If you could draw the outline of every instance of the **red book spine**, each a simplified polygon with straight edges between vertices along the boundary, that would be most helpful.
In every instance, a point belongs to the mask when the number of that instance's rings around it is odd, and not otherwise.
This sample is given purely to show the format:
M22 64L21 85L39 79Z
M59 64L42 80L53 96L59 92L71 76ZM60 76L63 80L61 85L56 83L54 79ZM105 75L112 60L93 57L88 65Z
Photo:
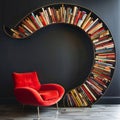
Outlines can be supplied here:
M99 41L101 41L109 38L108 34L107 36L102 36L104 37L99 38Z
M95 45L96 48L101 47L106 47L110 45L114 45L114 43L112 42L108 42L106 43L102 43L98 45Z
M96 77L93 79L98 82L100 84L105 88L107 88L106 84L100 79L100 78Z
M102 54L98 54L98 56L115 56L115 53L100 53Z
M42 14L41 12L39 17L43 25L46 26L47 24L45 19L43 15Z
M81 14L81 11L78 11L78 13L75 18L74 21L74 25L77 25L79 19Z
M81 86L84 91L87 95L90 101L93 102L94 102L94 100L90 93L89 92L84 86L83 84L82 86Z
M33 23L36 27L38 30L40 28L35 19L31 14L30 17Z
M110 80L112 79L110 77L100 73L101 72L97 72L96 70L93 70L93 73L95 73L102 77L107 79Z
M27 34L25 30L23 30L25 29L20 26L18 26L18 31L19 31L25 35L26 37L27 35Z

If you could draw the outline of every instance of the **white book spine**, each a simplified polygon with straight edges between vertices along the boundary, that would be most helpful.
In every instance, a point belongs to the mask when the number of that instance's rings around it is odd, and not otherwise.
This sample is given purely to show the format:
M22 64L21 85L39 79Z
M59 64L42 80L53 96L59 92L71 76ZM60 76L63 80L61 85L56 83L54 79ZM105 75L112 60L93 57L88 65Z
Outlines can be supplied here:
M33 12L32 15L34 18L38 26L39 26L39 24Z
M36 17L36 18L38 22L40 27L43 27L43 25L38 16L37 14Z
M81 26L87 15L86 13L85 13L82 18L83 19L79 19L77 26L80 27L81 27Z
M22 24L23 27L31 33L33 33L26 25Z
M97 99L89 89L86 85L87 84L83 84L86 89L87 89L94 99L94 100L98 100Z
M111 36L110 38L107 39L96 43L94 44L97 45L108 42L112 40Z

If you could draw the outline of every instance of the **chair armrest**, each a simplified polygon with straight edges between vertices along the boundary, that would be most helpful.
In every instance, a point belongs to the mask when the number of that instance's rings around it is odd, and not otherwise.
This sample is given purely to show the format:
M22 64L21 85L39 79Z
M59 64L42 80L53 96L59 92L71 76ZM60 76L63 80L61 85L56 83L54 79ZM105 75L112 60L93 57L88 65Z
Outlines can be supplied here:
M60 96L63 96L65 92L65 90L62 86L58 84L49 83L47 84L41 84L41 86L40 90L58 90Z
M39 93L34 89L33 88L25 87L18 87L20 88L15 88L14 91L15 97L16 95L17 100L23 104L33 105L37 106L39 102L40 104L40 101L43 102L43 100Z

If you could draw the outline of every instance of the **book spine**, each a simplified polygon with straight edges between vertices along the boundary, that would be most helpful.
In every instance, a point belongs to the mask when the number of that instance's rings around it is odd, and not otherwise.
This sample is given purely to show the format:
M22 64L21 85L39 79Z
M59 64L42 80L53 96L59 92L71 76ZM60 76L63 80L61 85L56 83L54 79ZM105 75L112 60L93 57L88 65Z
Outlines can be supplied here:
M73 14L71 20L71 24L75 23L74 22L75 17L78 9L77 6L74 6L73 10Z
M82 19L79 19L77 26L80 27L81 27L81 26L85 19L87 15L85 11L82 11L83 17L82 15Z
M99 19L97 18L86 30L85 28L85 32L87 32L92 28L98 23Z

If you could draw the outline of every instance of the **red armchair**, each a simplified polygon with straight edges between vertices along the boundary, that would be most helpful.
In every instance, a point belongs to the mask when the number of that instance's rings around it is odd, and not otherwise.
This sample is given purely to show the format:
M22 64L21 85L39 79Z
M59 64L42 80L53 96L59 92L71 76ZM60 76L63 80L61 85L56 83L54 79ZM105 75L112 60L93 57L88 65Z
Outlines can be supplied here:
M14 84L14 93L17 100L24 105L27 105L38 106L37 109L38 107L38 118L39 116L39 106L48 106L55 104L56 104L60 101L63 96L65 91L63 87L61 85L57 84L51 84L53 83L45 84L40 84L40 81L39 80L36 72L19 73L14 72L12 75L13 76Z

